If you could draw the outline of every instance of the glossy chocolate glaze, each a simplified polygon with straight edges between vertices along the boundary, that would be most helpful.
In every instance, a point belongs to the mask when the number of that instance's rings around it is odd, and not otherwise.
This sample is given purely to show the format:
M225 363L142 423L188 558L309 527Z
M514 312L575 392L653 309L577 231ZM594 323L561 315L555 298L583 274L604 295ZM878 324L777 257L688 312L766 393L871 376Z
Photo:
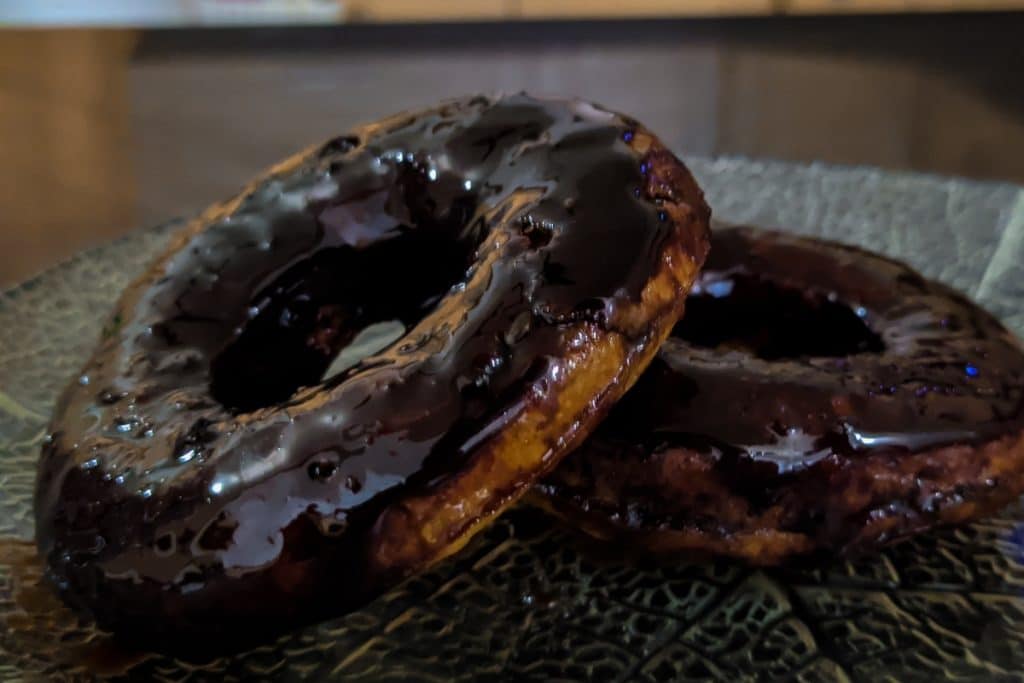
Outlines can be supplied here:
M645 328L619 319L622 305L635 303L679 231L650 192L650 159L629 146L639 124L586 103L518 97L474 97L371 124L304 154L253 184L241 197L188 227L162 259L120 299L97 351L60 400L40 466L36 504L38 542L54 580L68 601L92 611L104 626L133 631L217 633L230 626L260 629L332 614L365 602L395 577L367 576L367 543L382 510L402 497L432 489L529 403L524 399L561 372L568 324L588 322L644 343ZM404 337L341 373L320 381L332 358L366 325L397 319L407 328ZM673 159L698 210L707 213L692 177Z
M828 242L753 229L717 227L707 263L688 299L685 315L646 372L592 435L537 487L536 501L593 535L657 553L722 554L766 565L816 551L854 553L943 522L960 522L997 509L1024 490L1024 351L996 319L947 287L919 276L905 265L859 249Z
M687 312L648 370L592 437L639 444L654 450L674 445L716 450L727 457L751 463L759 474L797 470L835 454L852 457L879 450L910 452L956 443L977 443L1020 430L1024 424L1024 356L1017 341L996 319L948 287L925 279L901 263L853 247L766 231L720 227L715 231L710 256L687 301Z

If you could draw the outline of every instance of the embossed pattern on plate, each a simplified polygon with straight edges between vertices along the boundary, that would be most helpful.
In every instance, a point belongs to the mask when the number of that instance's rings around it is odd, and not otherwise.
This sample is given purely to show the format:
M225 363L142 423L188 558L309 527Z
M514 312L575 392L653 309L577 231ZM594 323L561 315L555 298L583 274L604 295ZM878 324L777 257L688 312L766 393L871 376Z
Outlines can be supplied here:
M0 295L0 680L77 680L94 676L166 681L245 680L476 681L480 680L795 681L1024 680L1024 509L1017 506L994 519L921 537L871 558L819 568L758 571L725 562L654 567L623 564L582 551L576 539L530 510L513 510L451 561L406 583L357 613L294 633L250 652L198 663L145 654L111 653L104 636L64 609L38 583L39 568L28 541L32 536L31 493L39 447L53 400L92 347L102 319L126 282L143 268L173 229L173 224L140 232L86 253ZM719 219L787 229L859 244L902 259L969 294L1024 335L1024 189L1013 186L862 169L728 159L689 160Z

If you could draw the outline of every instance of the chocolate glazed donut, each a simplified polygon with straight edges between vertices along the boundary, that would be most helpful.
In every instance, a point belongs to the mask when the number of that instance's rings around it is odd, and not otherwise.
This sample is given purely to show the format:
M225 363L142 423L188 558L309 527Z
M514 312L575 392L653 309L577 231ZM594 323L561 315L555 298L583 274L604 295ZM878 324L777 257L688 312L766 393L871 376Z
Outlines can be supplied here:
M38 545L65 600L94 614L102 626L174 646L175 636L201 646L204 636L274 630L356 608L397 581L455 551L578 443L641 372L675 322L707 250L709 210L687 169L638 123L584 102L519 97L463 99L365 126L276 166L235 198L206 212L182 231L165 254L123 295L92 358L60 399L39 469L36 503ZM337 353L372 323L398 320L406 331L388 347L324 379Z
M687 312L644 375L592 436L537 488L535 500L595 536L649 551L693 555L721 554L764 565L819 551L852 554L945 523L958 523L998 510L1024 491L1024 356L1016 340L990 315L944 285L924 279L903 264L852 247L772 232L716 228L708 261L688 300Z

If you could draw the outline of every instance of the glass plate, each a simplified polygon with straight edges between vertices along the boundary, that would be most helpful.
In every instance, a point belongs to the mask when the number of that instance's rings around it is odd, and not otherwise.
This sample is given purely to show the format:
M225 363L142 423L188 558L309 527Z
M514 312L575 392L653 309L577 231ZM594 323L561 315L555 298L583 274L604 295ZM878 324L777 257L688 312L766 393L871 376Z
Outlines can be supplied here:
M997 518L916 538L868 559L814 568L759 571L728 562L641 567L584 552L573 537L530 509L513 510L457 556L348 616L283 636L278 641L239 655L195 662L120 650L83 620L67 612L38 580L40 569L32 547L31 495L37 455L53 400L95 342L99 324L124 285L158 251L174 223L92 250L0 295L0 680L76 680L92 676L174 681L241 679L406 681L497 680L795 680L806 681L1021 680L1024 675L1024 511L1017 505ZM926 274L954 285L1003 318L1020 335L1024 326L1024 193L1019 187L861 169L736 160L690 161L720 219L781 228L859 244L909 261Z

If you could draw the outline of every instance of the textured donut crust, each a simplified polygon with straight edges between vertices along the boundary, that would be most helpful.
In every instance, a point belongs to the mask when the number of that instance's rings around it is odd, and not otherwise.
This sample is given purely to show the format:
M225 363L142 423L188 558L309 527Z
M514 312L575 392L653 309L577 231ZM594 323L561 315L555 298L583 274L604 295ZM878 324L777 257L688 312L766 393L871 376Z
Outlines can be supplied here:
M589 457L589 472L563 466L562 480L570 482L574 493L554 492L557 485L545 481L529 500L595 538L622 545L625 550L692 557L729 556L756 565L777 565L794 557L823 553L854 556L940 525L959 524L997 512L1024 493L1024 431L977 445L952 445L903 456L882 453L837 461L826 478L811 469L793 475L778 491L773 504L759 510L720 475L711 456L690 449L672 448L649 456L643 466L629 466L622 458ZM656 502L664 516L658 523L634 517L620 502L639 489L645 489L645 502Z
M606 330L591 323L576 324L565 329L566 352L561 364L565 370L557 382L550 383L547 395L532 395L532 404L467 462L466 467L428 495L405 499L382 514L374 530L370 555L374 572L385 578L408 575L459 550L472 536L523 495L533 483L553 469L563 457L581 443L614 404L641 375L682 314L686 296L695 281L708 250L710 212L700 199L700 192L687 172L652 134L640 128L629 145L651 165L646 192L649 199L659 199L675 229L675 237L662 252L659 268L644 287L640 301L622 311L619 321L626 333Z
M529 500L596 538L659 554L685 554L690 557L722 555L761 565L774 565L792 557L822 551L852 557L943 524L958 524L997 512L1024 494L1024 433L1017 433L978 446L952 445L908 456L876 455L844 462L824 483L798 474L779 492L778 502L761 511L752 511L749 500L735 494L730 485L715 473L715 463L707 455L684 449L673 449L654 455L643 468L628 467L623 461L593 460L593 480L573 469L574 504L568 504L561 495L554 496L546 482ZM599 501L619 500L621 490L650 485L649 496L667 509L667 518L653 529L621 508L600 505ZM820 519L811 530L786 530L785 525L793 519ZM720 523L700 525L693 521L698 516ZM648 474L645 481L638 481L640 471ZM588 512L577 506L586 499Z

